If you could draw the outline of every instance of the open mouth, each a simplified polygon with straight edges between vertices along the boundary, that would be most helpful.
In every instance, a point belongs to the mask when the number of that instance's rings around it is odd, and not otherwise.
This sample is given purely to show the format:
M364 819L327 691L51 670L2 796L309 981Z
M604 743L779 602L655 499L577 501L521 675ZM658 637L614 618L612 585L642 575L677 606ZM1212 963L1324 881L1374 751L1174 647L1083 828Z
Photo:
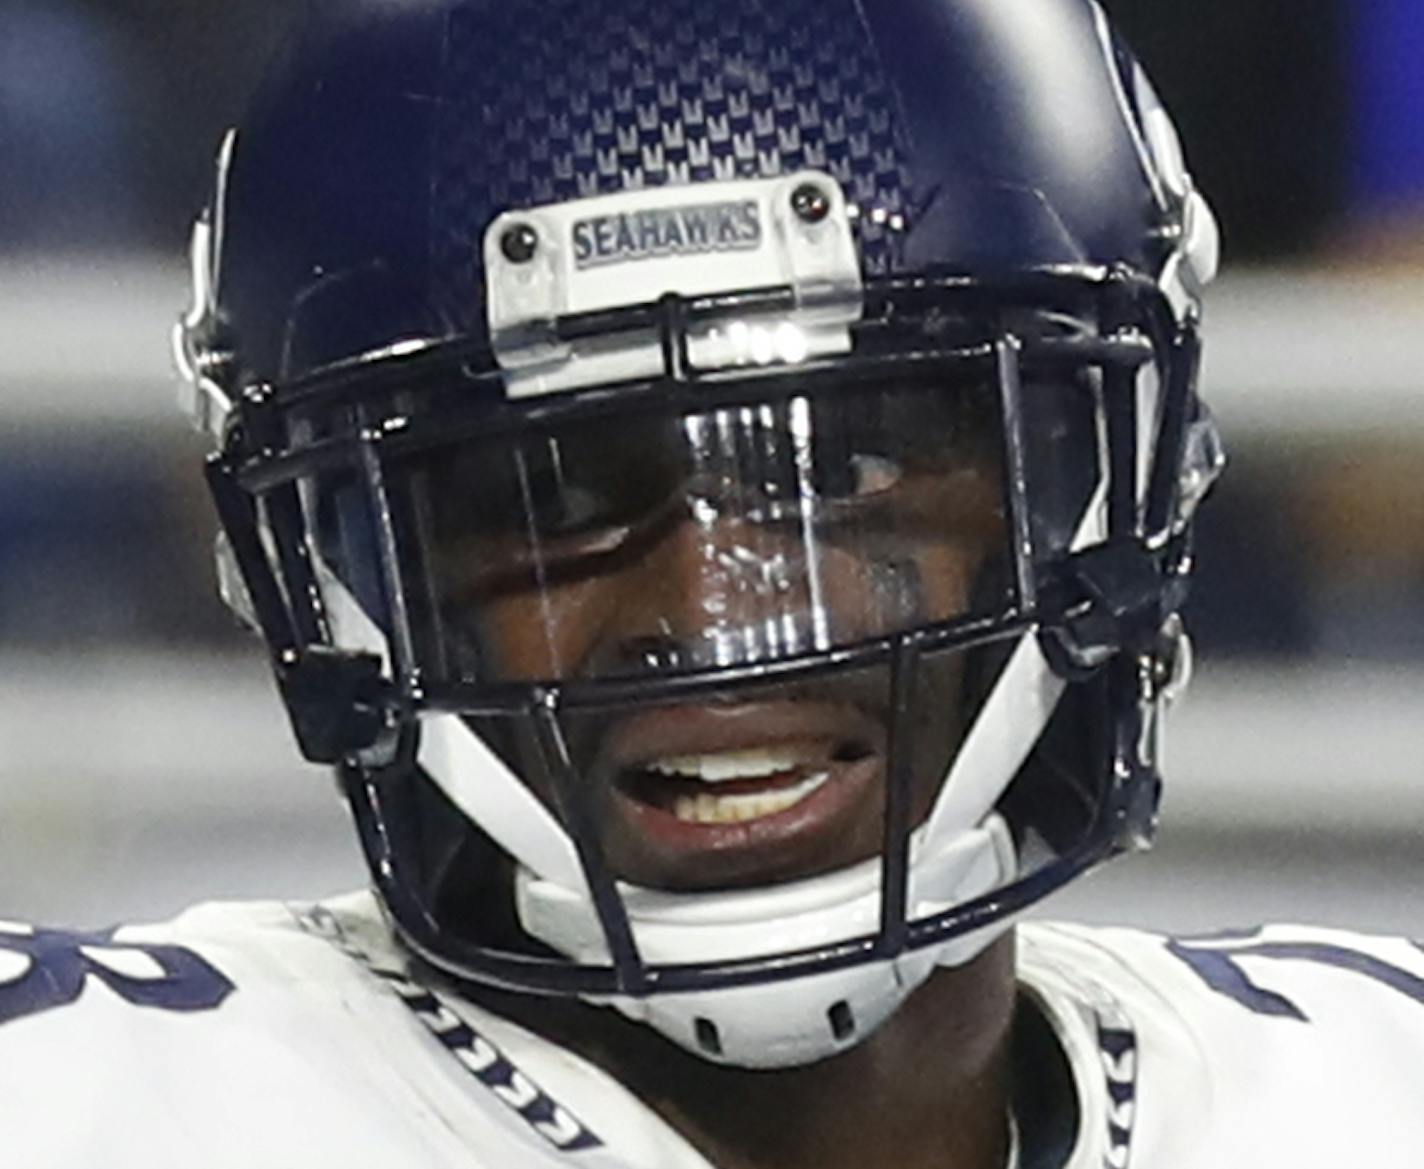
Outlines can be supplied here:
M622 878L658 887L689 888L798 878L860 860L878 849L883 761L883 732L860 711L839 705L785 702L732 707L677 708L650 712L628 721L613 734L609 751L616 826L609 844L610 861Z
M657 757L620 775L620 788L631 797L686 824L713 825L739 824L768 818L788 812L823 789L839 767L861 761L872 753L869 746L848 742L828 751L828 743L814 741L757 747L706 754L687 754Z

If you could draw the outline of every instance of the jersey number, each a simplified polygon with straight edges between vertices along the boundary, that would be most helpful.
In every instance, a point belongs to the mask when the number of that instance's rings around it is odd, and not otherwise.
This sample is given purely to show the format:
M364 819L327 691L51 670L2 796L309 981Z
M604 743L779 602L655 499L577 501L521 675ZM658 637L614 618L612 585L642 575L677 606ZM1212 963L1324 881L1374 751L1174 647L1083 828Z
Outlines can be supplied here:
M1226 996L1255 1013L1310 1021L1304 1011L1285 995L1259 987L1246 973L1238 960L1243 957L1259 957L1282 961L1300 961L1344 970L1373 981L1424 1005L1424 978L1369 954L1330 944L1309 942L1276 942L1250 939L1249 940L1170 940L1167 945L1168 951L1186 964L1213 990Z
M113 942L113 931L85 934L41 930L14 932L0 928L0 1025L26 1016L69 1005L79 999L90 979L98 980L130 1005L182 1012L216 1009L235 988L231 982L205 959L190 950L176 946Z

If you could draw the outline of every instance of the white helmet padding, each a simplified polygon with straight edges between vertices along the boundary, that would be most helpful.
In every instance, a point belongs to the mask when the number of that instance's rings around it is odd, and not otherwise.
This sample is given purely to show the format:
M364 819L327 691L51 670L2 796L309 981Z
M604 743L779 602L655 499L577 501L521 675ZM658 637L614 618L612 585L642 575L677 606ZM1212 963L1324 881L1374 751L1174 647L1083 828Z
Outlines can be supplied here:
M705 1058L741 1067L776 1068L803 1065L835 1054L867 1038L940 964L957 965L972 959L1008 927L1003 923L938 946L838 971L731 989L640 998L620 995L607 1001L629 1017L652 1026L681 1046ZM674 965L805 949L876 933L879 923L881 863L878 858L826 876L779 886L717 893L677 894L637 889L625 890L624 901L642 959L649 964ZM993 815L981 827L959 835L934 854L917 841L912 851L908 917L926 917L981 896L1011 879L1016 866L1008 825ZM522 870L517 887L519 919L531 934L583 963L609 961L603 931L589 901Z

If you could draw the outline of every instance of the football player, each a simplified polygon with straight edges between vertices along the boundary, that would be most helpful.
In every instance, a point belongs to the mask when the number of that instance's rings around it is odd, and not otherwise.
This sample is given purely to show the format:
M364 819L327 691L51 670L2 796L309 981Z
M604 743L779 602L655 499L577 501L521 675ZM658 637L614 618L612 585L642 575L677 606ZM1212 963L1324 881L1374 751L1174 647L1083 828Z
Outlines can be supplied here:
M1326 1165L1407 1160L1424 1139L1424 955L1409 944L1290 929L1204 940L1012 923L1025 909L1104 859L1149 843L1156 820L1161 709L1185 681L1192 522L1224 459L1198 386L1202 292L1217 270L1217 228L1153 88L1093 0L464 0L349 0L320 6L221 155L216 194L194 237L195 302L177 335L193 416L210 437L223 595L264 637L301 750L336 770L370 864L374 891L326 904L202 907L168 925L85 936L0 927L0 1150L23 1169L161 1166L586 1166L590 1169L954 1169Z

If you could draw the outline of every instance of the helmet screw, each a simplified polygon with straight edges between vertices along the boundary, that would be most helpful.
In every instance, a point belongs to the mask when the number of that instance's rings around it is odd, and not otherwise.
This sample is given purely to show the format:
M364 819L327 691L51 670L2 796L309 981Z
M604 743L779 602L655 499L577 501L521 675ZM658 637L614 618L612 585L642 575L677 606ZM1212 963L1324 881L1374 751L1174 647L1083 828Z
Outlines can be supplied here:
M791 196L791 206L798 218L809 224L821 223L831 212L831 202L824 190L815 184L807 183L798 187Z
M500 244L501 252L509 262L516 264L525 264L531 261L537 252L539 244L539 236L535 229L527 223L520 223L510 227L503 233Z

